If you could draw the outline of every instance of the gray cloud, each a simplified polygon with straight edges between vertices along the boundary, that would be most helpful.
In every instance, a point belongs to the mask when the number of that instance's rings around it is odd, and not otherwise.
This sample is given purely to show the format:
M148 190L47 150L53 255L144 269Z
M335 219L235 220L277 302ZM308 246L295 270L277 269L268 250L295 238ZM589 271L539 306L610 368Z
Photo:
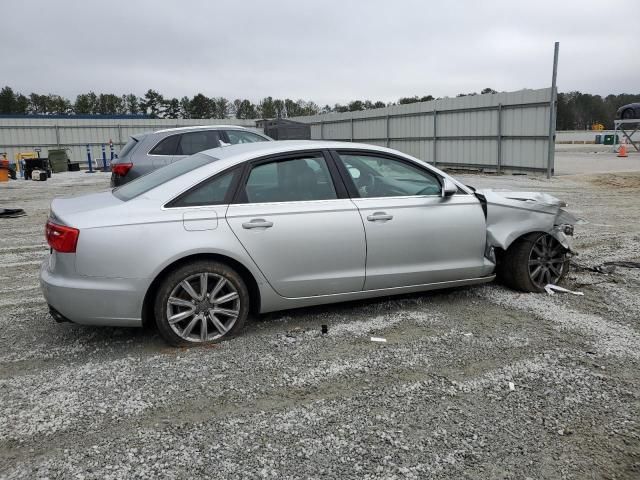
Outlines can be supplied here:
M356 98L389 101L408 95L454 96L461 92L478 91L487 86L500 90L547 87L550 83L553 41L561 41L558 87L562 91L577 90L602 94L639 91L640 68L634 63L637 26L621 28L616 19L638 17L639 4L635 1L546 1L528 2L500 1L484 2L472 1L432 2L413 0L375 0L271 1L219 2L199 0L163 1L110 0L103 2L61 0L53 1L4 0L2 9L6 20L0 48L3 81L20 92L58 93L71 98L84 91L143 94L150 87L168 96L191 96L200 91L208 96L247 97L255 101L266 96L312 99L321 104L347 101Z

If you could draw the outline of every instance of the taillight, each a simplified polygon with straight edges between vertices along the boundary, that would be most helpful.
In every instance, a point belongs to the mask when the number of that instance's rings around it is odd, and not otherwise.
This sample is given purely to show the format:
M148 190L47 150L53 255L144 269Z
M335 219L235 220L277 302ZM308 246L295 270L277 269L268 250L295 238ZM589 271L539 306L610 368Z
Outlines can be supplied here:
M46 225L46 238L49 245L52 249L62 253L73 253L75 252L80 231L75 228L59 225L48 221Z
M125 176L128 172L133 166L133 163L116 163L118 164L113 164L111 167L112 172L119 176Z

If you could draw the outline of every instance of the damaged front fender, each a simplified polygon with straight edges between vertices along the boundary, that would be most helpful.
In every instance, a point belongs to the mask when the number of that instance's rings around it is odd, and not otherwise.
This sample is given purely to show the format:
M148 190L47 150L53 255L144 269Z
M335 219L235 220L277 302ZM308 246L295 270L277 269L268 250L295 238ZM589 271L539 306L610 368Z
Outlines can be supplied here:
M561 208L567 206L564 202L546 193L530 192L498 192L491 190L479 190L475 194L483 204L486 214L487 236L487 247L500 247L505 250L520 236L533 232L546 232L556 238L561 245L569 251L573 252L571 237L574 225L579 222L578 218Z

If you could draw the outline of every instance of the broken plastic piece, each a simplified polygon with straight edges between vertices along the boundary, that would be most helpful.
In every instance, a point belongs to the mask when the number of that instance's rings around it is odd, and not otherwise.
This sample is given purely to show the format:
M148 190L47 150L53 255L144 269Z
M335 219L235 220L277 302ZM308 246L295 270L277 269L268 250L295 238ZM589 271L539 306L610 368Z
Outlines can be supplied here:
M4 209L0 208L0 218L15 218L17 217L26 215L26 212L22 209Z
M509 390L511 391L515 391L515 384L512 382L508 382Z
M378 337L371 337L371 341L374 342L386 343L387 342L386 338Z
M582 292L572 291L562 287L552 284L547 284L544 288L548 295L554 295L556 291L562 293L569 293L575 295L582 296L585 294Z

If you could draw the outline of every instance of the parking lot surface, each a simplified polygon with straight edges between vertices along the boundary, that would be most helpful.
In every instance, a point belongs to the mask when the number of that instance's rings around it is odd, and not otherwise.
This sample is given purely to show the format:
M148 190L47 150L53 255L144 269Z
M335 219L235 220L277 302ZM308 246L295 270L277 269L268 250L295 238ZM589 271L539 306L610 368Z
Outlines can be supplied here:
M25 208L28 216L0 221L0 478L350 478L599 478L640 479L640 269L620 268L608 275L574 268L564 286L585 296L520 294L496 284L274 313L249 320L241 337L210 347L175 349L165 346L154 330L99 328L54 323L38 287L38 267L47 253L43 232L50 200L56 196L84 193L108 188L108 174L61 173L46 182L15 181L0 186L0 206ZM548 192L569 202L568 210L590 222L576 227L577 264L587 267L617 260L640 261L640 172L558 176L550 180L520 176L460 175L466 183L481 187ZM119 255L116 247L94 255ZM386 343L371 342L371 336L386 338Z

